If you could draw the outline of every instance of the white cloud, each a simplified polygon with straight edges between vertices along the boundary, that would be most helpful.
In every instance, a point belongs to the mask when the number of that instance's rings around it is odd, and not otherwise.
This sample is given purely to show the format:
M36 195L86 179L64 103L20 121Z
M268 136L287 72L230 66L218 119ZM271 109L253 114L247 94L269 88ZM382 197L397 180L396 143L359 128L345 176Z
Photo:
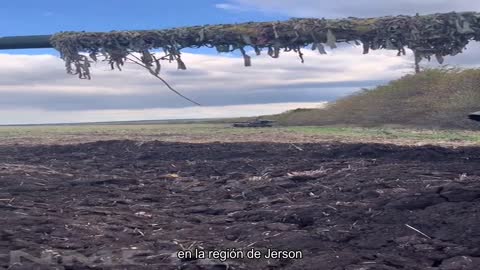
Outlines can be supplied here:
M243 67L243 59L230 55L207 55L186 53L182 56L188 67L187 71L178 71L175 64L164 64L162 74L174 87L205 106L197 111L191 108L181 111L171 107L187 107L192 105L170 92L156 79L135 65L128 65L123 72L109 70L108 66L100 62L93 67L93 80L80 80L76 77L65 74L63 61L51 55L12 55L0 54L0 95L1 123L28 123L127 120L148 118L149 114L155 119L164 119L180 115L184 117L214 117L233 108L224 106L261 103L318 102L337 98L364 87L369 87L394 79L413 71L412 55L397 57L395 51L375 51L368 55L363 55L360 47L342 46L326 55L321 55L308 49L304 49L305 63L300 63L298 56L292 53L283 53L279 59L273 59L265 55L257 57L251 51L253 67ZM447 64L457 64L470 67L479 65L475 61L480 55L480 46L473 44L466 53L445 59ZM242 107L247 112L260 113L262 108L282 108L281 105L259 105L254 108ZM215 115L208 108L213 107L218 108Z
M245 9L239 5L230 4L228 3L218 3L220 4L215 4L215 7L221 9L231 11L245 11L248 9Z
M362 17L407 14L413 15L417 12L423 14L440 12L463 11L475 11L480 9L480 2L476 0L424 0L420 1L416 0L399 0L395 1L375 0L338 0L334 1L318 0L231 0L225 2L224 5L228 5L240 9L254 11L261 11L269 13L276 13L290 16L303 17L325 17L329 18L338 17L349 17L347 16Z
M185 71L178 71L175 64L164 64L162 76L172 83L177 88L188 92L229 91L239 91L283 87L287 85L291 87L300 87L304 84L315 84L369 80L388 80L410 71L409 66L410 57L397 57L395 52L389 51L377 51L368 56L362 55L360 48L345 47L334 51L328 55L320 55L316 52L304 49L305 64L301 63L296 54L290 53L283 53L279 59L273 59L265 55L257 57L252 57L253 67L244 67L242 58L225 55L216 55L184 54L183 58L189 69ZM112 71L103 63L96 64L92 69L93 80L80 80L74 76L65 75L63 61L51 55L0 55L0 92L11 91L28 91L58 93L73 93L89 95L119 95L163 92L168 94L167 90L158 80L151 76L141 68L133 64L126 66L123 72Z

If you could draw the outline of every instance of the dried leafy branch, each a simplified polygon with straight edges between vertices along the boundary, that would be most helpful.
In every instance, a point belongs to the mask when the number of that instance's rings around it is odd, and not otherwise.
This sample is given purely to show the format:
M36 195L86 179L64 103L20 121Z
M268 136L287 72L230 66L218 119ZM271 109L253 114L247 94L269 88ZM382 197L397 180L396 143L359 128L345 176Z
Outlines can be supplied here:
M413 50L418 72L421 59L430 59L434 56L441 64L444 56L460 54L471 40L480 40L480 13L473 12L449 13L418 16L397 16L374 18L351 18L330 20L309 18L291 19L286 21L196 26L161 30L98 32L63 32L55 34L51 40L52 45L61 53L61 57L65 60L68 73L77 75L83 79L90 79L90 64L102 55L112 68L121 70L126 61L134 59L153 75L160 79L161 61L177 62L178 69L187 69L181 58L181 50L185 48L213 47L219 52L232 52L237 50L243 55L245 66L251 66L251 58L246 52L245 48L252 47L258 56L265 49L268 55L277 59L282 51L296 51L303 62L302 49L308 46L322 54L326 54L325 45L333 49L341 42L363 45L363 51L365 55L371 50L384 49L397 50L399 56L406 54L406 48ZM165 54L159 58L151 51L160 48ZM135 52L141 57L133 57ZM88 53L88 57L81 53Z
M139 58L133 54L129 55L134 59L127 57L126 60L128 60L146 69L155 77L160 80L173 92L184 99L196 105L201 106L199 103L185 96L173 88L166 80L159 76L160 68L160 64L158 63L157 64L155 68L155 71L152 70L152 68L144 64L141 58ZM156 58L156 62L158 62L158 61Z

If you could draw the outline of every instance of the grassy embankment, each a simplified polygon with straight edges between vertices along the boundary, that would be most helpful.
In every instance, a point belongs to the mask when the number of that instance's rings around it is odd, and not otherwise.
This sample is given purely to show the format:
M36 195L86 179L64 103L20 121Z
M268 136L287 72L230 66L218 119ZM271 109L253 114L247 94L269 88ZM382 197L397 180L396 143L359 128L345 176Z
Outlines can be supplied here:
M386 85L377 87L373 89L366 89L332 103L323 109L300 109L291 111L278 115L270 117L278 121L280 125L288 126L293 125L339 125L369 127L397 126L418 128L467 129L480 130L480 123L467 119L468 114L475 111L480 111L480 69L459 70L455 69L431 69L415 75L408 75L398 80L393 81Z

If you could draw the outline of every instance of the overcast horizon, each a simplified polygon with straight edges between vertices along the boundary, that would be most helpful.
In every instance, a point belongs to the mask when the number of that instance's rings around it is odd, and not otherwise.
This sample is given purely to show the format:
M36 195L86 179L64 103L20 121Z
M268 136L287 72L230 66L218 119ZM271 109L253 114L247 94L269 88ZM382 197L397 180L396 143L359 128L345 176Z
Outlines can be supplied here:
M18 50L0 51L0 93L4 96L0 100L0 124L34 124L208 118L250 116L278 113L297 108L314 108L365 88L372 88L413 72L413 58L411 52L399 58L396 51L380 50L363 56L361 46L342 45L337 49L328 51L328 55L320 55L305 47L305 63L301 63L296 54L283 52L278 60L265 55L252 57L252 67L244 67L242 58L234 54L218 54L209 49L187 50L182 54L188 70L176 70L176 64L163 64L161 75L180 92L203 105L198 108L170 92L163 84L135 65L127 65L123 71L111 71L108 66L100 62L94 65L92 80L81 80L65 73L63 62L54 50ZM353 3L346 0L329 1L248 0L215 1L211 0L196 2L182 0L166 5L145 0L137 0L131 5L116 5L114 0L98 1L85 0L82 5L95 4L95 9L79 13L72 3L58 0L36 1L19 0L5 3L0 11L0 22L10 26L0 32L0 36L46 34L69 30L103 31L133 29L150 29L194 25L256 21L284 20L293 17L319 17L334 18L354 16L365 17L404 14L408 15L455 11L480 10L480 2L468 0L455 1L427 0L421 3L411 0L401 0L393 2L359 0ZM465 53L452 57L447 57L444 64L466 68L479 66L476 60L480 55L480 45L472 42ZM435 67L440 65L432 62L427 65ZM119 17L114 14L129 14ZM165 14L159 15L158 10Z

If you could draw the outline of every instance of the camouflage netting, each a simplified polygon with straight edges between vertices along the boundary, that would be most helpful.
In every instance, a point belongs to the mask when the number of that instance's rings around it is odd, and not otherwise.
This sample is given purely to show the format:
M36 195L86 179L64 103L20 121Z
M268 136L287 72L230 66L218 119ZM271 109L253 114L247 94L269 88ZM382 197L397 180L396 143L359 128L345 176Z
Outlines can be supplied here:
M362 44L366 55L370 50L383 49L397 50L399 55L405 55L405 47L414 51L418 71L418 63L423 59L430 59L433 55L441 64L445 55L455 55L462 52L466 45L472 40L480 41L480 13L472 12L463 13L451 13L420 16L400 16L362 19L352 18L331 20L323 19L293 19L281 22L271 22L197 26L162 30L136 31L122 31L105 33L85 32L64 32L56 34L52 37L51 43L61 54L66 63L67 72L85 79L90 79L90 62L97 61L98 55L103 55L113 69L120 68L129 60L141 65L154 75L159 75L162 60L177 62L179 69L187 69L181 58L181 50L185 48L211 47L216 48L218 52L231 52L237 50L243 55L245 66L251 66L251 58L246 52L246 48L253 48L258 56L265 49L271 57L278 58L281 51L295 51L303 61L301 49L308 46L322 54L326 54L325 45L335 49L338 42ZM163 49L164 55L158 57L151 51L155 49Z

